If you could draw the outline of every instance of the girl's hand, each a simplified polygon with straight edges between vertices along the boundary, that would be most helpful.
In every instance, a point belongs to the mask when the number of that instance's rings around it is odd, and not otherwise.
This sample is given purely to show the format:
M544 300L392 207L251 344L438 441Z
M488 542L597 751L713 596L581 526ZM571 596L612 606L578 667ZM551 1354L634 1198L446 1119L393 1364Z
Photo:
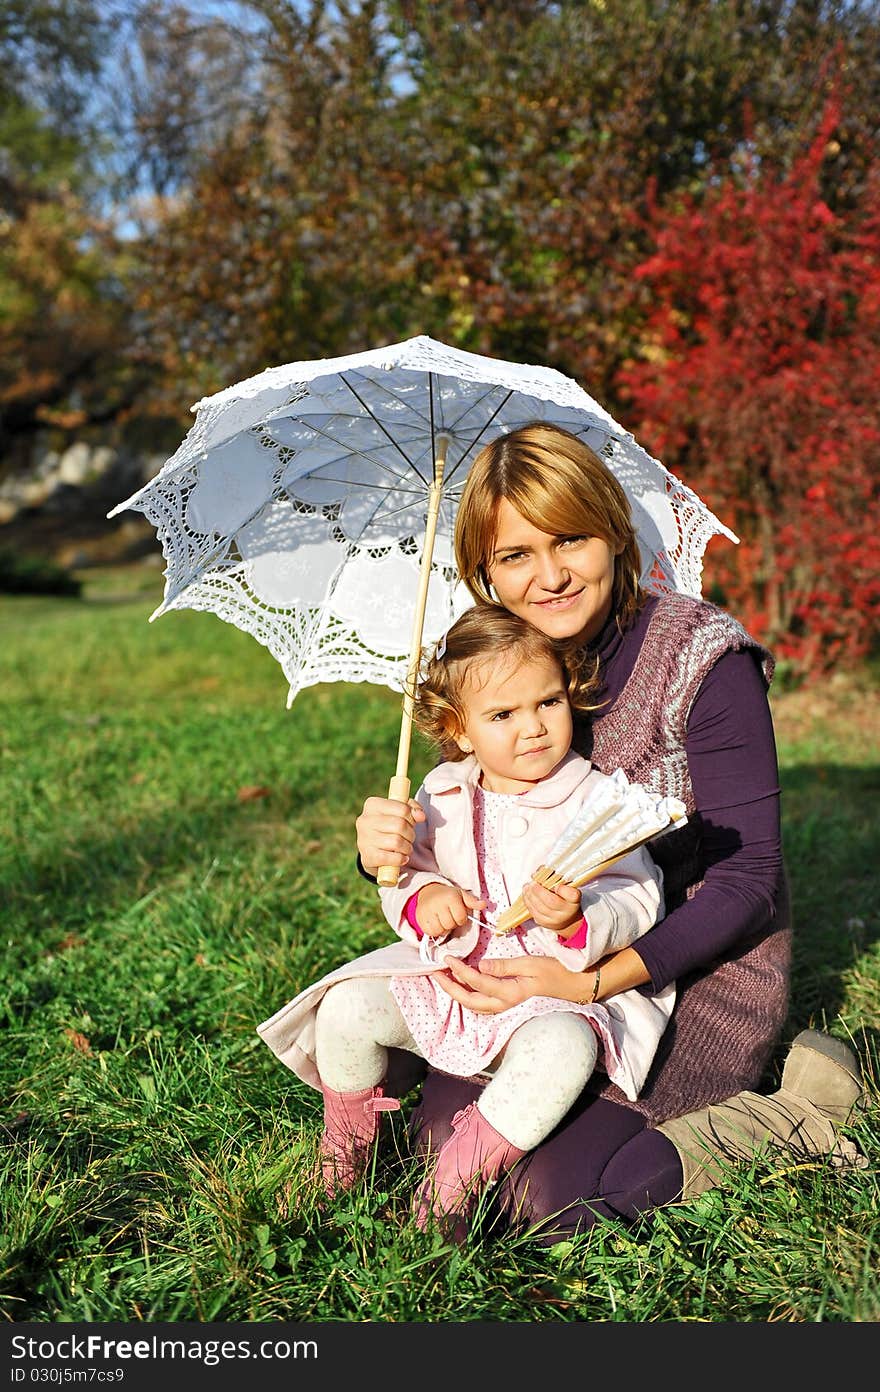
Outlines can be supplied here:
M554 931L563 939L573 935L582 921L581 897L580 889L562 882L551 891L532 880L522 888L522 897L531 917L537 925Z
M486 908L486 901L478 898L466 890L437 882L425 886L418 892L416 914L419 926L426 936L433 938L447 934L468 921L473 911Z
M449 958L446 963L448 973L438 973L434 978L443 990L461 1004L480 1013L497 1014L533 996L544 996L583 1003L591 999L596 971L571 972L554 958L525 956L511 959L483 959L479 971L457 959Z
M381 866L404 866L409 859L414 841L416 823L425 821L425 812L414 798L405 803L385 798L372 797L367 799L360 815L356 820L357 846L363 868L373 876Z

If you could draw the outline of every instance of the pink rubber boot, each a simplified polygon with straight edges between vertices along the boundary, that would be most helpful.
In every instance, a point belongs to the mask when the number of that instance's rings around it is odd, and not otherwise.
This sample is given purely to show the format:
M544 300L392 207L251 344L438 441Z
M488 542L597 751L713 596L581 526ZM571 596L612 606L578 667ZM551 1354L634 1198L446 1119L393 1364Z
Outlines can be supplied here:
M328 1197L333 1198L339 1193L351 1189L365 1172L378 1140L380 1112L400 1109L399 1099L385 1096L381 1084L357 1092L340 1093L322 1086L324 1101L324 1127L319 1146L323 1184Z
M452 1118L453 1133L440 1149L432 1176L422 1184L416 1198L416 1226L424 1232L432 1215L450 1237L462 1242L468 1229L470 1217L484 1187L495 1182L501 1171L510 1167L525 1154L499 1134L472 1103Z

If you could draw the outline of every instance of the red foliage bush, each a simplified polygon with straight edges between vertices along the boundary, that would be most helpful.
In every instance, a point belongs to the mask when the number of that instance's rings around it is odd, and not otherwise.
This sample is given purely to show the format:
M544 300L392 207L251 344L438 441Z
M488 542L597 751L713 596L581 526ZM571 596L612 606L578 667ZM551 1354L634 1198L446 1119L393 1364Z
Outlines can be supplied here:
M833 179L839 109L829 103L812 142L786 173L752 165L740 182L726 177L701 197L652 207L650 228L657 250L637 268L632 304L638 317L642 351L619 372L618 387L632 408L630 424L638 437L699 493L742 540L738 547L709 548L706 588L774 649L784 669L807 679L864 656L876 640L880 592L880 163L874 163L856 197L834 212L823 196L823 179Z

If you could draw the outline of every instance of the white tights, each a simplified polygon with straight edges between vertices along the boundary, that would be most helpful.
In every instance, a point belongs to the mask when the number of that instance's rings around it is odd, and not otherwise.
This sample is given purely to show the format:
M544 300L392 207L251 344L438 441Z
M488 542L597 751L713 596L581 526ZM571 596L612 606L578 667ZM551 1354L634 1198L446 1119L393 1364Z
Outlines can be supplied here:
M596 1035L584 1017L571 1012L559 1011L530 1018L513 1033L503 1050L495 1072L478 1099L478 1109L499 1134L520 1150L531 1150L543 1140L567 1113L593 1071L597 1057ZM319 1005L316 1018L316 1063L323 1085L339 1093L353 1092L377 1085L385 1076L388 1060L387 1049L394 1046L423 1057L392 995L387 978L361 977L339 982L328 990Z

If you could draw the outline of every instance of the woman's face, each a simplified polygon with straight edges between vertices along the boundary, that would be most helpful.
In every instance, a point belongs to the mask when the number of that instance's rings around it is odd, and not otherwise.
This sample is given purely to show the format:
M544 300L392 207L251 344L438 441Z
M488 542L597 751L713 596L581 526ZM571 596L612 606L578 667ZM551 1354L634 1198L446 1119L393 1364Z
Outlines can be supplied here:
M611 612L615 551L603 539L581 535L556 535L543 532L520 515L506 498L499 501L494 549L488 565L489 577L500 604L555 640L572 639L584 642L596 637Z

